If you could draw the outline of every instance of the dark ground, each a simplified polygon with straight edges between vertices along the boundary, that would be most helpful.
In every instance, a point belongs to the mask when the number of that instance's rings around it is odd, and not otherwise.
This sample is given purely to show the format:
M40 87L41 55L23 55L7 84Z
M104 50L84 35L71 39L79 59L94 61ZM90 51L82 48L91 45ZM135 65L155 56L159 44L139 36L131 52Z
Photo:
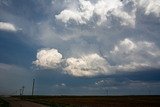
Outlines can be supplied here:
M1 98L0 99L0 107L9 107L9 103Z
M160 96L22 96L21 99L30 101L47 105L51 107L160 107ZM12 96L15 98L21 98L18 96Z
M49 107L41 104L40 104L28 101L18 98L12 97L0 97L0 107Z

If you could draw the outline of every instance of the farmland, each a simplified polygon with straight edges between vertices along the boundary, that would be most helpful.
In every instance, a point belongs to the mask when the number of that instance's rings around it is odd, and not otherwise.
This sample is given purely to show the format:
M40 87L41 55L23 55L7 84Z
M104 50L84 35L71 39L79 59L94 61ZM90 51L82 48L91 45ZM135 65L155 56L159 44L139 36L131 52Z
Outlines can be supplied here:
M20 100L25 100L33 102L39 103L50 106L51 107L160 107L160 96L20 96L13 96L11 97L22 99Z

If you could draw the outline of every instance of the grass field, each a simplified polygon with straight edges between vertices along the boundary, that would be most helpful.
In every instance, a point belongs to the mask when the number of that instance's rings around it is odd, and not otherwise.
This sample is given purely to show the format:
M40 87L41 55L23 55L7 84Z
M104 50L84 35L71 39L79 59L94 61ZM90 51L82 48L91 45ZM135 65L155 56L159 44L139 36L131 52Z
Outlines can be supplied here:
M48 105L51 107L160 107L160 96L22 96L24 97L16 96L12 96L15 97L21 98L21 99L30 101L43 104Z

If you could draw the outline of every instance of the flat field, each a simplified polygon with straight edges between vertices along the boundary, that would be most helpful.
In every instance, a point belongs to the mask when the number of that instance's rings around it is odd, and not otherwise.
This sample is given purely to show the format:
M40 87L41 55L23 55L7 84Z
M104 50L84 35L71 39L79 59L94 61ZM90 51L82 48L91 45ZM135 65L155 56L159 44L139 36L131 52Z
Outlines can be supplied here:
M14 96L12 97L17 97L23 99L21 100L26 100L34 102L39 103L50 106L51 107L160 107L160 96L20 96Z
M0 97L0 107L9 107L9 103L4 100Z

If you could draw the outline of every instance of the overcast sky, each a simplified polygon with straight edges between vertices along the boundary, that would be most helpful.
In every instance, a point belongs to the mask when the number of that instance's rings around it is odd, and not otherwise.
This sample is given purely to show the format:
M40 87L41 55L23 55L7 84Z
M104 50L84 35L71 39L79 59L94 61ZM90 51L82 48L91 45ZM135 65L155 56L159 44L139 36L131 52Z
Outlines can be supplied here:
M109 95L122 95L151 94L160 95L160 34L160 0L81 0L0 0L0 94L15 94L23 86L25 86L25 94L31 94L32 80L35 77L35 94L52 95L106 95L108 89Z

